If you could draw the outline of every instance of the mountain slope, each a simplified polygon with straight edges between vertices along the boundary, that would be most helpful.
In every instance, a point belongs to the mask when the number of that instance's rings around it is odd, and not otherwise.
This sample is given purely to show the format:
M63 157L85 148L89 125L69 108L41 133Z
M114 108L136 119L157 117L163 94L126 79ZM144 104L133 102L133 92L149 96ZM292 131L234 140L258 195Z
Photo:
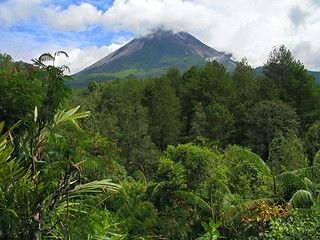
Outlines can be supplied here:
M182 72L194 65L200 66L209 60L216 60L225 65L227 69L231 71L235 68L236 64L231 58L231 55L216 51L203 43L191 35L185 32L174 33L170 31L159 30L144 37L134 39L119 49L105 57L78 73L73 76L75 80L74 84L78 86L86 86L90 81L94 80L100 82L110 79L119 78L124 78L132 74L142 78L151 75L156 76L164 72L171 67L178 67Z

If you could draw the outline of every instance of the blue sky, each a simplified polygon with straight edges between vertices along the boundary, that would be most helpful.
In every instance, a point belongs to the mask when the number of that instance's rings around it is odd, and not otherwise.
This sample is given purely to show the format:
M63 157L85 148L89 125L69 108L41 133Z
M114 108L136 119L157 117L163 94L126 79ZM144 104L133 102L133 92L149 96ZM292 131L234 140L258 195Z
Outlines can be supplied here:
M79 71L100 59L134 38L146 34L151 30L160 26L177 31L186 31L198 38L203 42L219 51L231 53L236 61L246 57L251 65L258 66L266 62L269 53L273 47L283 44L292 51L293 55L303 63L308 69L320 71L320 43L318 39L320 35L320 7L319 0L220 0L94 0L0 0L0 52L9 54L16 60L29 61L45 52L53 52L64 49L69 55L70 59L59 59L58 63L69 65L73 73Z

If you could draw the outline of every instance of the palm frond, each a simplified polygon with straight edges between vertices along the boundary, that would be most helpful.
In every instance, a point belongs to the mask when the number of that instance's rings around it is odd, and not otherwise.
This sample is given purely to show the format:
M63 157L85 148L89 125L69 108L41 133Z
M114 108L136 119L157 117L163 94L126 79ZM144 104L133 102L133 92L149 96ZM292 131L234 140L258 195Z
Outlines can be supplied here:
M271 204L275 202L277 200L273 198L260 198L262 199L248 200L231 207L224 212L222 213L222 217L225 221L230 222L234 222L238 217L239 219L240 215L249 210L257 206L264 204Z
M217 181L216 179L217 186L218 184L219 191L223 194L227 194L227 193L231 194L231 192L228 186L224 182L219 179Z
M42 62L48 61L52 61L56 58L53 56L51 56L53 55L49 53L45 53L43 54L39 57L39 61Z
M220 208L223 212L241 203L242 202L242 198L239 195L235 194L234 194L229 193L225 194L221 202Z
M70 74L71 71L69 67L65 65L63 65L59 68L63 71L68 71Z
M317 163L320 163L320 149L316 154L314 158L312 163L314 164L312 164L313 166Z
M162 195L164 191L166 182L162 181L164 182L161 182L149 187L151 190L152 188L150 196L150 201L155 202L156 202L159 197L162 196Z
M40 68L44 68L46 65L39 59L31 59L31 60L35 66L39 67Z
M68 58L69 58L68 54L64 51L61 50L54 53L54 58L61 55L61 54Z
M74 189L69 191L71 193L78 193L76 194L83 193L91 193L105 191L117 191L121 189L121 186L118 184L114 183L109 179L103 179L105 180L95 181L94 181L84 184L77 185Z
M304 178L305 185L307 190L310 191L312 191L317 187L315 183L313 182L308 178Z
M180 190L178 190L174 192L174 196L175 195L178 197L182 198L192 204L201 208L209 211L213 213L214 210L213 207L200 197L195 194L194 193Z
M306 185L303 179L302 179L294 173L292 172L284 172L280 174L279 174L277 178L278 182L283 185L288 187L289 186L294 186L298 189L305 189L306 187Z
M271 173L270 169L266 163L256 154L246 149L245 150L249 157L247 158L250 162L256 166L266 175L271 175Z
M241 155L245 154L246 160L247 160L252 164L253 164L263 173L267 176L271 175L271 173L270 169L266 163L256 154L244 148L239 148L241 147L234 149L234 151L240 155Z
M6 218L11 219L12 217L19 218L15 208L11 208L10 204L7 204L7 200L9 200L4 197L4 193L8 193L15 189L14 185L24 177L23 167L21 166L19 161L15 158L11 156L14 150L13 140L7 138L12 138L10 133L19 125L21 121L12 126L6 133L2 133L5 123L0 121L0 182L0 201L1 215L2 219ZM15 197L11 199L15 199L16 195Z
M310 208L314 203L314 199L312 193L306 190L305 190L301 189L303 190L298 190L292 197L289 202L292 203L295 208Z
M0 135L2 132L3 128L5 124L5 122L3 121L1 122L0 123Z
M65 80L71 81L74 79L72 77L68 75L64 75L63 78ZM71 71L70 69L69 71Z

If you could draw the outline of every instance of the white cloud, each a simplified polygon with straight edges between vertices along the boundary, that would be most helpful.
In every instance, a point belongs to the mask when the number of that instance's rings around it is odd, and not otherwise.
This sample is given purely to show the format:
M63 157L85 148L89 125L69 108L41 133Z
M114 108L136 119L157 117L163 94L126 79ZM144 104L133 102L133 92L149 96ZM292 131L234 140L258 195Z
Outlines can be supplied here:
M204 0L185 1L181 0L116 0L113 5L103 16L105 27L117 30L122 28L135 32L137 35L145 33L146 29L162 26L176 30L185 30L197 37L205 43L218 50L232 53L237 60L247 56L249 62L256 66L261 65L267 60L269 53L273 47L283 44L293 51L300 41L309 42L312 47L308 53L308 56L301 54L296 50L297 58L302 57L301 62L308 62L306 58L319 54L310 51L317 49L318 43L315 33L320 31L313 26L317 26L319 21L319 6L315 6L311 0L285 0L281 1L273 0L268 1L262 0L253 1L249 0L218 0L214 1ZM320 70L320 61L318 67Z
M46 8L44 16L45 16L44 20L56 29L64 31L83 31L89 28L98 24L101 20L102 15L102 11L98 9L92 5L88 3L82 3L79 5L70 5L66 10L62 10L58 7L54 7Z
M83 49L78 48L72 49L68 49L67 51L69 58L65 58L63 55L60 59L59 57L56 62L58 66L63 64L68 66L70 69L72 74L76 73L91 65L100 59L111 53L121 47L121 45L116 44L112 44L109 46L103 46L99 48L95 46Z
M129 34L121 35L116 34L116 36L115 34L111 40L111 42L116 44L123 45L126 43L127 43L133 39L134 38L130 35Z
M0 3L0 23L4 24L6 26L10 26L21 21L25 21L29 19L37 13L39 13L39 6L42 1L40 0L11 0Z
M123 42L113 43L109 45L100 47L94 46L84 48L77 46L79 43L70 41L68 42L58 42L53 39L51 41L41 42L37 39L31 36L28 36L24 34L14 33L6 33L0 36L0 49L0 53L6 53L12 56L15 61L23 60L22 61L31 63L31 59L37 58L42 54L48 52L52 54L56 51L62 50L66 52L69 56L69 58L66 58L62 55L57 59L56 64L58 66L65 64L70 68L72 74L82 70L92 64L121 47L123 44L127 43L129 39L125 37L123 38L119 37ZM8 38L11 36L12 40L9 44ZM1 50L2 46L6 48L6 51Z

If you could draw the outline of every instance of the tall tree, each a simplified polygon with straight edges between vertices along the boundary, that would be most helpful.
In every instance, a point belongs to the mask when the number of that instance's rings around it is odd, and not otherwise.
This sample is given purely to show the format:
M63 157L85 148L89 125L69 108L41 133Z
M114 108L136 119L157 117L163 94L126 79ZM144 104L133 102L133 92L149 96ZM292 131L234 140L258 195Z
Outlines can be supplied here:
M194 111L191 118L191 126L189 135L188 139L190 139L190 141L201 143L204 143L206 140L206 136L205 138L206 133L206 129L207 121L206 114L202 105L201 102L196 102L193 111Z
M233 131L234 118L233 116L225 106L225 105L221 103L217 103L213 102L213 103L207 106L205 110L207 118L206 128L206 132L205 136L211 140L216 145L222 146L226 146L228 143L231 135L232 129Z
M194 116L195 105L201 103L202 106L207 116L207 130L216 124L222 127L220 123L222 118L226 119L225 116L230 115L229 109L233 104L235 99L235 95L232 81L224 66L216 61L209 62L202 68L192 67L183 74L182 81L181 101L184 114L183 119L185 122L185 127L184 134L188 136L190 134L191 126ZM209 133L210 137L214 136L215 140L221 136L220 134L218 137L216 129L214 134Z
M102 124L100 128L102 132L107 128L110 134L113 130L113 136L118 143L119 150L124 164L128 166L135 166L135 168L129 168L133 171L139 165L149 173L154 166L154 162L152 161L157 152L156 146L153 143L149 134L148 109L147 107L142 105L142 101L144 93L145 82L134 78L133 79L111 82L105 85L102 92L102 96L98 104L102 112L99 118ZM136 163L132 165L128 163Z
M267 82L268 82L274 87L274 91L277 92L277 97L288 104L295 109L300 118L302 127L304 128L320 116L320 86L316 82L314 77L308 73L303 64L299 61L294 59L291 52L283 45L277 48L275 47L270 54L267 62L264 66L264 73Z
M153 141L160 150L164 150L169 144L177 144L181 131L182 124L180 119L181 109L180 101L176 94L175 90L170 83L166 77L162 76L162 77L155 79L154 85L152 86L151 97L151 101L149 107L149 112L150 116L149 123L149 129L151 137Z
M259 93L258 92L258 80L255 69L250 66L246 58L244 58L239 62L238 62L236 67L232 74L231 78L233 82L234 91L236 95L234 103L230 106L230 110L234 116L234 126L233 141L238 144L245 144L245 115L248 109L257 101Z
M258 93L258 80L256 74L256 70L250 66L246 58L244 58L239 62L238 62L236 67L232 74L231 78L236 91L237 98L237 102L238 104L242 104L249 105L256 100Z
M203 68L201 72L201 76L200 87L202 92L201 96L201 100L205 107L210 104L214 101L219 103L223 103L223 104L228 107L230 103L231 105L234 98L233 83L225 67L221 64L216 61L208 62Z

